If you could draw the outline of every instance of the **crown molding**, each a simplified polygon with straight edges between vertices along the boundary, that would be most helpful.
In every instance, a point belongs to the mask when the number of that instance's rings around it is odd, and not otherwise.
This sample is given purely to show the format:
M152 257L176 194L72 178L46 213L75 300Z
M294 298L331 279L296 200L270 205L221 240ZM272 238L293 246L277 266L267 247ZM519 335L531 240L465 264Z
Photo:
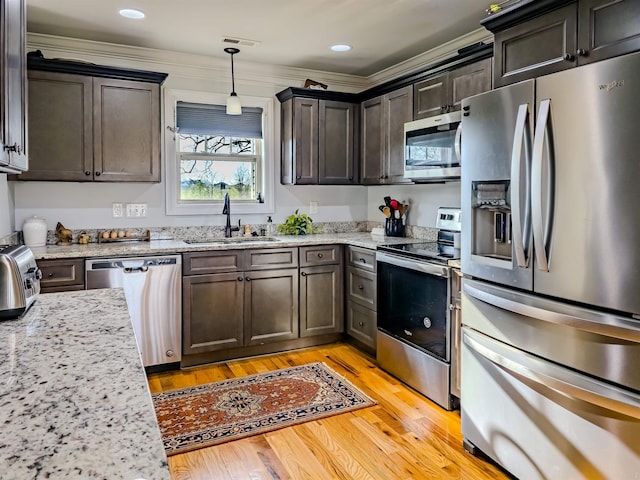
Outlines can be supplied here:
M213 78L225 83L230 82L231 76L228 60L206 56L102 42L49 35L28 33L27 38L27 51L41 50L46 58L57 58L90 62L124 68L143 68L149 70L163 72L173 76L189 80L204 80L209 82ZM277 91L295 85L302 86L308 77L329 85L332 90L356 93L367 88L369 83L366 77L248 62L237 61L237 57L234 61L236 67L235 78L237 84L262 86L273 85Z
M400 77L411 74L418 71L423 70L430 65L449 59L458 55L458 50L464 47L480 42L489 43L493 42L493 35L484 28L479 28L469 33L409 59L367 77L369 87L379 85Z

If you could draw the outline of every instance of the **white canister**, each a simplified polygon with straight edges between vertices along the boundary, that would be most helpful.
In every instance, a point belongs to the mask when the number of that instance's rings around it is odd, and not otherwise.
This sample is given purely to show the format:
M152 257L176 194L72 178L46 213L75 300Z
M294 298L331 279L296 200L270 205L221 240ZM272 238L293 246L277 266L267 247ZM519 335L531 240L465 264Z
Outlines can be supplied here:
M23 236L25 245L29 247L38 247L46 245L47 235L47 225L45 219L35 216L33 216L26 219L23 224Z

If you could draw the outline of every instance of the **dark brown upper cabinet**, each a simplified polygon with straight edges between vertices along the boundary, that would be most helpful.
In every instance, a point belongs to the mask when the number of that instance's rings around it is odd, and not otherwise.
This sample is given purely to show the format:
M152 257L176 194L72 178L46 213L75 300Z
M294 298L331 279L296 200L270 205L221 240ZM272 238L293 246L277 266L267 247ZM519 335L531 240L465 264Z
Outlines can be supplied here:
M24 55L26 30L26 5L25 0L0 0L0 111L0 172L16 172L25 171L28 167L27 157L26 88L26 60Z
M491 89L492 78L491 59L485 59L442 73L414 84L413 115L414 120L425 118L460 109L460 103L463 98L482 93Z
M13 178L20 180L122 182L160 182L160 84L167 75L153 72L132 71L91 65L85 72L82 65L75 62L60 62L37 58L29 61L28 81L29 93L29 128L30 170Z
M541 0L534 2L523 2L484 20L482 24L495 34L495 53L494 86L501 86L635 51L640 49L640 3L636 0Z
M411 121L413 117L413 86L410 85L362 102L361 107L361 149L362 153L361 158L362 184L369 185L386 184L413 183L404 177L404 123Z
M354 142L357 125L357 110L355 102L328 98L309 98L305 96L295 96L298 89L291 88L277 94L281 104L281 183L303 185L323 184L330 185L357 185L359 181L356 158L356 146ZM309 94L304 90L296 94Z

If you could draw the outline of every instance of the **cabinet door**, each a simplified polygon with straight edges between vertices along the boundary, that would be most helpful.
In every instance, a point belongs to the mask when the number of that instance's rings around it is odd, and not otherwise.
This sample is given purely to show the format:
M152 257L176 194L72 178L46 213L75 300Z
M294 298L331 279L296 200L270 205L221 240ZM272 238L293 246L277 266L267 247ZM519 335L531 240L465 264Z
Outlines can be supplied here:
M29 122L30 166L29 171L19 175L18 180L29 180L91 181L93 177L92 104L92 78L87 76L31 70L28 73L29 99Z
M317 184L318 180L318 99L294 98L293 102L293 151L295 184Z
M102 78L94 78L94 101L93 129L94 141L94 179L98 181L119 181L160 182L160 101L158 84Z
M577 4L574 3L534 18L521 24L509 28L495 34L494 50L495 54L494 65L494 88L551 73L574 67L577 63L575 57L577 42Z
M2 0L0 4L1 14L0 25L2 65L0 74L1 130L2 140L0 144L0 165L6 166L8 171L23 171L27 169L26 83L26 58L25 54L26 18L26 11L25 0Z
M183 277L183 354L196 354L243 346L243 307L244 279L241 272Z
M492 59L485 59L454 70L449 72L450 98L449 103L451 106L451 110L460 110L462 99L491 90L492 78Z
M259 345L298 338L298 268L276 270L250 271L245 273L245 346Z
M386 105L385 112L386 136L386 164L385 183L412 183L404 178L404 155L405 151L404 124L413 120L413 88L411 85L385 95L385 101Z
M636 0L580 0L578 14L578 64L584 64L635 51L640 49L640 2Z
M364 101L361 105L361 178L362 184L382 184L384 180L383 175L383 160L385 156L386 145L385 134L383 108L383 97L382 96Z
M301 269L300 274L300 336L305 337L324 334L344 332L344 309L343 278L341 265L324 265L326 266L306 267Z
M446 112L446 106L450 104L451 93L450 93L448 73L444 73L428 79L414 84L413 91L413 119L415 120L429 117Z
M354 158L354 146L353 141L355 129L355 108L353 104L344 102L319 100L319 117L318 184L352 184L357 183Z

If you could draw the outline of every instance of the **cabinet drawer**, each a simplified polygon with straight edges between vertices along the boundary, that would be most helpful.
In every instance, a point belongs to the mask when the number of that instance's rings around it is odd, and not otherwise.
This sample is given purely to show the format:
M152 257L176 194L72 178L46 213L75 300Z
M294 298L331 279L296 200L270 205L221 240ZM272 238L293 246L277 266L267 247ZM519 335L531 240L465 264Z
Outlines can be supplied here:
M279 268L298 267L298 248L284 248L282 249L264 249L246 250L246 270L262 270Z
M376 277L375 273L364 271L360 269L352 267L348 267L348 299L366 307L375 310L377 305L376 300Z
M205 274L240 271L244 269L243 258L244 250L227 250L223 251L214 251L183 254L183 275Z
M349 246L347 249L347 260L349 265L374 272L376 271L376 267L375 250L359 247Z
M300 247L299 252L300 266L313 266L320 265L337 264L341 263L341 256L342 250L340 245L322 245L318 246Z
M62 259L58 260L40 260L36 262L42 272L41 287L41 291L44 293L69 290L83 290L85 285L84 274L84 259Z
M375 349L376 345L377 316L376 312L354 302L349 301L347 305L347 334L352 337L358 340L364 344Z

